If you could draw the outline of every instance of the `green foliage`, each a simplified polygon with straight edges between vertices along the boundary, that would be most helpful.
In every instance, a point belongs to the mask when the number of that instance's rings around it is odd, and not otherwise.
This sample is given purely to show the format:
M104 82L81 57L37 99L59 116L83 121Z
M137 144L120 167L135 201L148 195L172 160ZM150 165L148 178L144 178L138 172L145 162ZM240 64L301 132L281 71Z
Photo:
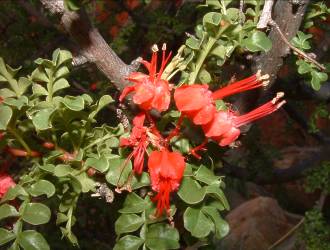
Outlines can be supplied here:
M314 209L309 211L305 215L305 220L302 229L299 234L299 239L305 243L307 250L325 250L329 249L330 239L330 228L328 224L322 214L318 209Z
M330 8L327 8L327 6L325 2L323 1L319 1L315 3L313 3L311 4L308 10L306 15L304 17L304 28L309 28L313 26L316 18L317 19L325 20L328 14L330 14Z
M309 172L308 173L306 177L306 184L305 188L307 192L313 192L317 190L323 190L327 192L328 194L330 191L330 162L323 162L320 167L314 169Z
M315 133L319 131L319 129L317 123L318 119L321 118L325 118L329 119L329 113L328 109L326 105L321 103L321 104L317 106L311 116L310 115L308 126L309 124L309 132L311 133Z

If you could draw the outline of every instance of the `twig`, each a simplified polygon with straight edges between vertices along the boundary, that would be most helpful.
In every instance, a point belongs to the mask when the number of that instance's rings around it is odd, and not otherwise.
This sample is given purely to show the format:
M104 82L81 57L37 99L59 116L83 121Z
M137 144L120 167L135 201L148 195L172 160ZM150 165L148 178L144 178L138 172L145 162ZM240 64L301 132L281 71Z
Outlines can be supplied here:
M280 36L287 46L288 46L294 51L305 59L316 65L319 69L325 71L323 70L327 70L326 69L323 65L319 63L315 60L306 54L306 53L295 47L289 42L283 33L278 25L274 20L270 19L268 22L268 24L272 26L276 29Z
M89 61L85 56L81 55L76 55L78 56L74 56L72 61L72 65L75 67L80 66L88 62Z
M278 245L282 242L288 237L295 231L304 223L305 219L306 218L302 218L299 222L284 235L278 240L269 247L268 250L270 250L277 246Z
M265 3L259 21L257 25L257 29L263 29L267 27L269 22L272 18L271 16L272 12L273 4L274 4L274 0L267 0L269 1L265 1Z

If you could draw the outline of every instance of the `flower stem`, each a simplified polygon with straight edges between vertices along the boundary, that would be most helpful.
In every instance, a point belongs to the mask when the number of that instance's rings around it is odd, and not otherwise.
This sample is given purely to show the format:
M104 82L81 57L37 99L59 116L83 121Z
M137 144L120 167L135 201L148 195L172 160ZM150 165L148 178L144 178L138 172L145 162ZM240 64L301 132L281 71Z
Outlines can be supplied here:
M14 136L24 148L27 151L28 155L31 155L31 150L27 143L24 140L21 135L17 132L15 128L9 127L8 126L8 130L13 136L14 134Z
M205 60L209 54L214 45L220 37L226 30L229 26L229 25L227 22L225 25L220 28L215 37L209 37L208 41L204 49L200 53L196 63L196 67L194 71L191 74L189 78L189 84L195 83L196 79Z

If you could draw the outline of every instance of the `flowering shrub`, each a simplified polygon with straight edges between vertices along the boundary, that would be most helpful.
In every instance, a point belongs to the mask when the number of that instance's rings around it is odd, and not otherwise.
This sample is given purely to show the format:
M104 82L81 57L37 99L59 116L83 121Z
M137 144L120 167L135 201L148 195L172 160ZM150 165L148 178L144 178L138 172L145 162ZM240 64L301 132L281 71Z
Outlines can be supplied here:
M229 1L206 1L204 6L209 10L195 29L195 35L190 35L174 57L166 51L166 44L159 50L156 44L152 46L151 60L139 59L140 63L148 70L146 74L137 69L125 76L129 83L116 98L107 94L94 99L89 94L71 95L69 76L73 58L69 51L58 49L54 51L51 59L35 59L35 69L26 76L20 75L20 68L16 69L8 65L0 57L0 148L4 153L0 159L0 246L8 246L12 249L50 249L49 245L37 226L54 221L64 237L76 246L79 242L72 229L78 219L75 215L79 199L85 194L104 199L106 205L113 203L119 208L114 228L117 237L114 249L176 249L196 241L204 242L222 238L229 233L229 225L223 218L223 213L229 210L229 205L223 191L225 187L223 177L217 175L216 169L201 163L209 142L215 142L217 147L235 147L242 132L242 126L271 114L285 104L284 93L280 91L268 102L242 115L229 102L229 96L267 86L270 77L259 70L253 76L215 88L216 79L213 68L220 69L236 50L254 53L271 50L271 42L265 33L256 29L260 8L258 1L248 1L249 10L244 14L237 8L228 7ZM111 126L101 118L107 113L106 106L121 107L127 100L137 106L138 112L126 114L133 116L131 124L118 117L113 117ZM129 12L123 12L115 17L122 27L129 21ZM139 7L139 1L127 1L130 11ZM81 8L74 1L66 0L66 5L72 9ZM94 81L89 87L94 93L100 86ZM108 17L100 11L97 20L102 21ZM196 131L202 132L202 140L194 138ZM15 176L10 176L9 171L16 167L19 162ZM118 29L112 29L111 34L116 37ZM254 16L251 17L251 8L255 8ZM316 85L325 79L324 74ZM176 1L177 5L181 6L181 1ZM310 72L316 72L312 66Z

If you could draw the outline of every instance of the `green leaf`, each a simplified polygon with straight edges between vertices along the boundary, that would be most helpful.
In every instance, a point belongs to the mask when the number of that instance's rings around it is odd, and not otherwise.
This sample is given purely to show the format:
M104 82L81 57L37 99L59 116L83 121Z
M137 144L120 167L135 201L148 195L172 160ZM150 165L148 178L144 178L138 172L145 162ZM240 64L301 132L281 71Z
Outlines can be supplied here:
M138 237L131 235L127 235L123 237L119 239L119 240L116 244L114 248L114 250L138 250L142 245L144 242L144 240Z
M179 234L176 228L173 227L167 224L159 223L155 224L152 224L148 229L146 233L146 237L145 244L149 249L154 250L179 249L178 248L180 247L179 240Z
M117 220L115 223L115 231L117 235L119 235L123 233L133 232L137 230L141 227L144 222L144 220L142 217L135 214L122 214Z
M197 238L201 238L205 237L209 235L212 229L212 221L206 217L204 213L198 208L196 208L188 207L184 213L183 219L184 221L184 225L185 229L189 231L192 235L193 236Z
M56 80L60 79L64 77L71 72L69 71L68 67L63 65L64 66L59 67L55 73L54 77L55 77Z
M147 205L146 201L139 196L133 192L129 194L128 194L123 205L123 208L118 211L121 213L140 213L144 211L146 209Z
M28 78L24 77L20 77L18 81L18 85L20 92L21 95L25 93L27 89L32 83Z
M78 0L64 0L64 4L65 8L71 11L75 11L79 10L80 6L80 4Z
M313 71L313 65L309 63L308 64L305 60L299 59L301 60L297 60L296 63L298 66L298 73L301 74L305 74L309 72Z
M68 216L62 213L58 212L57 214L56 221L56 225L62 224L63 223L67 221L68 221L69 217L68 219Z
M38 166L40 169L49 173L53 173L55 168L56 167L52 164L45 164L43 165L38 165Z
M202 40L199 40L194 37L189 37L186 41L185 45L186 44L189 48L196 50L200 49L201 43L202 45Z
M94 111L90 113L89 118L89 119L93 119L101 109L105 107L107 105L115 101L113 99L110 95L105 95L101 97L97 105L95 110Z
M6 98L3 102L9 106L16 108L19 110L21 110L23 106L27 106L28 102L28 98L25 96L21 96L17 98Z
M94 191L95 189L95 181L91 178L88 176L86 172L84 172L74 177L80 182L83 194L84 193L86 193L90 191Z
M101 157L97 159L95 158L88 158L85 163L85 166L92 167L96 169L97 170L102 173L106 172L109 168L109 163L107 159L103 156L101 156Z
M132 165L131 161L127 161L127 163L125 159L118 158L114 158L116 159L109 159L109 166L110 164L109 170L106 175L106 178L107 182L115 186L122 186L126 183L127 179L130 174L132 170Z
M221 2L220 4L219 0L206 0L206 5L207 5L215 9L220 9L221 7Z
M201 69L198 75L198 77L201 83L210 83L212 79L210 74L207 70L203 69Z
M41 82L49 82L49 80L47 74L45 70L42 66L40 66L34 70L31 75L31 79L34 81Z
M24 210L19 212L22 213L22 219L26 222L33 225L38 225L47 223L50 219L51 213L50 209L45 205L40 203L29 203L24 207L19 209L22 210L20 209Z
M31 195L35 197L45 194L47 197L48 198L52 197L55 193L55 186L50 182L46 180L40 180L35 183L36 184L31 185L28 191Z
M28 195L28 194L25 190L21 185L17 184L17 185L9 189L5 195L2 199L1 201L3 202L6 201L15 199L15 198L20 196L27 197Z
M209 217L213 221L215 228L215 234L218 239L220 239L226 236L229 232L229 225L226 221L222 219L216 207L205 206L202 208L202 212Z
M258 31L254 31L251 36L247 38L242 41L242 45L247 49L252 52L256 52L260 51L265 52L269 51L272 47L272 43L270 39L268 38L264 32Z
M188 204L196 204L200 202L204 199L205 195L205 189L200 186L197 181L194 180L190 177L184 177L181 184L180 188L178 192L178 196L185 202Z
M80 111L84 109L84 99L80 96L75 96L77 97L71 96L65 96L62 102L65 106L71 110L76 111Z
M32 87L33 94L37 96L46 96L48 95L48 91L42 86L39 84L33 84Z
M70 87L70 85L66 79L62 78L61 78L55 82L53 88L53 93L57 92L59 90L64 89Z
M5 244L15 239L16 237L16 235L14 233L7 230L3 228L0 228L0 246Z
M310 34L306 34L300 31L298 31L297 34L297 36L292 39L292 45L302 50L307 50L311 48L309 41L306 41L312 37L312 35Z
M70 51L58 49L56 49L53 53L52 57L52 61L56 64L57 67L65 63L70 63L72 59L72 55Z
M225 209L229 210L229 204L223 192L219 187L215 185L211 185L206 187L206 193L209 194L210 194L216 198L222 203L225 208Z
M63 177L69 175L73 170L69 165L61 164L60 164L56 166L54 170L54 175L58 177Z
M18 238L19 242L19 245L24 248L22 249L29 250L49 250L50 248L47 242L41 234L33 230L28 230L19 234Z
M51 117L55 110L56 109L50 108L46 109L43 109L34 114L32 118L32 122L36 129L39 130L46 130L52 127L51 121Z
M141 187L150 186L150 181L149 174L143 171L141 175L135 175L133 176L131 184L132 190L135 190L141 188Z
M11 217L15 217L19 215L19 214L14 206L8 205L10 204L2 204L4 205L0 206L0 220L4 219L5 218Z
M197 171L195 173L195 179L209 185L219 185L220 183L219 177L214 175L214 173L205 166L203 165L201 165Z
M212 49L210 53L213 55L214 55L222 59L225 59L226 55L226 47L222 45L220 45L216 46L213 50Z
M211 24L215 26L219 26L220 22L222 18L222 15L220 13L216 12L208 12L208 13L204 15L203 20L203 26L208 25L206 24Z
M312 71L311 74L312 78L311 80L311 84L312 88L316 90L320 90L321 84L322 83L328 79L328 75L325 73L316 71Z
M7 127L8 123L9 123L12 116L12 109L9 107L5 105L0 105L0 130L5 130Z

